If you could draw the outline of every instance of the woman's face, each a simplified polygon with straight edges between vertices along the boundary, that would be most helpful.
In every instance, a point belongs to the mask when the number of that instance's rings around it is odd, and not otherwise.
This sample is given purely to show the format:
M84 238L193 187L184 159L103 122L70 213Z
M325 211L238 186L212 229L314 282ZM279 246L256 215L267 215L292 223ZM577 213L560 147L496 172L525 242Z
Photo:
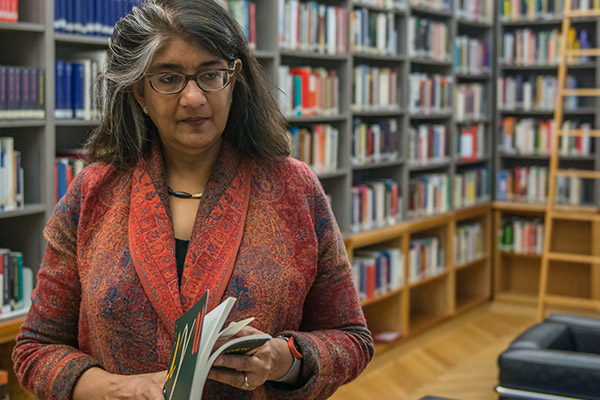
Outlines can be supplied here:
M199 88L193 79L189 80L181 92L173 94L157 93L150 84L150 77L157 73L167 73L166 79L169 73L192 75L216 69L227 69L232 67L226 61L209 53L197 44L180 39L174 39L156 53L150 65L142 86L135 91L136 99L142 108L146 107L148 116L152 119L158 130L163 149L172 155L188 155L192 156L204 154L208 151L219 151L222 133L226 125L231 104L234 81L230 82L226 87L218 91L206 92Z

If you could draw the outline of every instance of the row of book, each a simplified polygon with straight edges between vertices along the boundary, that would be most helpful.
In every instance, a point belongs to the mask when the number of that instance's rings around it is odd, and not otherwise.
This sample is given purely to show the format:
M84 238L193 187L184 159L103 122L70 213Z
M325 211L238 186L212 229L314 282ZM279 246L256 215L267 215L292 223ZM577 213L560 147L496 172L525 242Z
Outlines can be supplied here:
M101 112L101 106L97 90L98 79L105 62L102 51L93 55L98 58L83 58L75 61L55 60L55 109L54 114L56 119L69 119L74 118L88 120L99 119Z
M288 133L291 139L292 148L291 155L295 158L306 163L317 173L333 172L337 169L338 146L339 140L339 130L330 124L316 124L308 127L301 127L293 126L288 129Z
M454 41L454 71L458 74L481 75L486 75L491 73L491 56L489 47L487 43L479 39L466 36L457 36Z
M452 76L443 76L438 74L430 75L423 73L411 73L408 80L409 88L409 111L413 114L431 114L450 113L452 109L452 99L454 95L454 81Z
M408 159L411 164L415 164L422 165L447 161L447 141L448 135L446 126L442 124L421 124L416 126L411 126L409 130L408 145Z
M361 52L382 55L396 56L398 53L398 33L395 22L395 14L391 12L382 12L370 10L366 8L358 8L350 13L350 49L354 52Z
M56 32L75 34L107 36L111 35L115 24L120 18L124 16L135 6L141 3L141 0L55 0L54 5L54 28Z
M13 313L28 309L31 303L30 299L33 288L33 273L31 268L23 266L23 253L6 248L0 248L0 297L1 307L0 318L9 318Z
M359 295L359 299L363 301L370 300L387 293L401 288L404 284L404 256L400 248L363 248L355 251L352 260L352 267L354 282Z
M543 251L544 231L544 224L542 218L520 217L511 217L502 219L499 231L499 238L498 249L501 251L523 254L541 255Z
M460 265L475 261L483 258L485 250L484 248L485 244L483 230L480 223L475 223L457 226L455 236L455 249L454 253L455 261L455 265Z
M317 52L324 54L344 54L347 50L348 22L347 24L348 12L346 8L318 3L314 1L306 2L295 0L279 0L279 13L278 17L279 35L279 47L284 50Z
M409 180L408 190L407 218L419 218L449 211L451 199L450 190L450 181L448 173L433 173L420 175L413 177Z
M586 11L593 10L600 10L600 1L598 0L572 0L572 10Z
M502 201L514 201L532 203L544 203L547 201L548 173L548 167L532 166L518 166L511 169L503 169L497 172L496 183L496 199Z
M377 67L366 65L358 65L354 67L354 73L352 103L352 109L355 111L380 111L399 110L398 81L398 68Z
M391 179L378 179L363 182L355 185L351 188L351 228L353 233L364 231L389 225L393 225L401 220L402 212L402 199L397 182Z
M473 206L481 203L491 201L491 174L489 168L485 167L480 168L469 169L461 172L457 172L454 176L453 185L454 194L453 203L454 208L457 209Z
M0 211L11 211L24 208L24 172L22 164L22 153L14 148L14 138L11 136L0 137Z
M14 23L18 22L19 18L19 11L18 13L19 5L19 0L4 0L0 2L0 22L5 22Z
M478 83L470 83L468 84L456 84L454 92L454 116L456 121L480 120L485 118L487 113L486 90L485 85Z
M451 12L452 8L451 0L410 0L410 5L414 6L427 8L434 11L438 11Z
M534 31L528 28L524 28L511 32L504 33L502 42L503 46L501 62L506 65L512 66L557 65L560 61L560 47L562 40L562 35L558 29L537 31ZM575 43L570 44L571 48L589 48L589 42L587 30L583 29L578 34L579 40Z
M307 66L294 67L282 64L279 68L279 104L284 115L289 116L296 116L335 115L339 113L339 81L336 70L329 70L320 67L314 68Z
M492 24L495 11L494 3L487 0L456 0L456 8L455 8L458 18L474 21L482 23Z
M353 0L352 3L355 7L366 6L373 7L385 10L405 10L407 6L407 0Z
M433 236L423 238L411 239L409 247L409 257L408 279L409 283L416 283L426 278L441 274L445 268L445 251L442 246L438 237Z
M397 160L399 157L399 136L397 120L392 118L371 122L356 118L353 121L352 150L351 163L356 166Z
M480 158L485 157L486 153L485 144L485 125L481 122L476 124L467 124L465 125L461 124L458 128L459 137L457 141L457 150L458 158L462 161L474 161Z
M83 155L70 155L66 154L63 156L56 158L54 164L55 186L54 196L56 204L65 194L74 177L87 165Z
M553 19L562 16L564 4L564 0L500 0L497 2L498 6L498 16L500 21L532 20L543 19Z
M520 119L513 117L506 117L501 120L500 125L502 150L508 153L520 154L543 155L547 156L551 154L553 141L556 139L556 126L554 120L539 120L530 118ZM581 136L560 137L559 154L563 155L582 156L586 156L592 154L592 137L585 132L591 132L591 123L568 120L563 122L562 130L575 130L581 132Z
M447 23L425 17L415 16L411 16L409 20L408 29L408 55L411 57L428 58L433 60L446 62L450 61L449 30Z
M534 75L530 76L516 75L514 76L506 76L497 78L497 107L502 110L515 111L553 111L556 106L556 102L558 98L558 80L556 76L548 75ZM573 110L577 109L580 103L577 96L565 96L564 101L564 108L567 110ZM565 88L569 89L573 89L577 88L578 84L576 77L570 76L565 77Z
M44 89L44 83L45 77L43 69L30 66L8 66L0 65L0 119L41 119L45 118Z
M229 11L231 15L239 24L242 28L250 48L252 50L256 49L256 2L245 0L219 0L223 7Z
M585 179L574 176L575 177L558 176L556 183L556 204L576 206L593 204L593 187L594 181L591 179Z

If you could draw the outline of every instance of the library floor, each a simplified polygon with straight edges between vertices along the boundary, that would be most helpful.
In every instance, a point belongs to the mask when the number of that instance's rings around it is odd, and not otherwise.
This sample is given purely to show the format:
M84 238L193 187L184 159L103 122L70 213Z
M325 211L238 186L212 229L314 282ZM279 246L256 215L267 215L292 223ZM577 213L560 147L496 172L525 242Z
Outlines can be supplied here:
M497 382L497 355L521 332L534 323L536 314L534 307L495 302L490 302L458 317L445 322L422 334L383 351L377 355L358 379L340 388L331 399L338 400L416 400L426 395L443 396L459 400L498 400L494 388Z

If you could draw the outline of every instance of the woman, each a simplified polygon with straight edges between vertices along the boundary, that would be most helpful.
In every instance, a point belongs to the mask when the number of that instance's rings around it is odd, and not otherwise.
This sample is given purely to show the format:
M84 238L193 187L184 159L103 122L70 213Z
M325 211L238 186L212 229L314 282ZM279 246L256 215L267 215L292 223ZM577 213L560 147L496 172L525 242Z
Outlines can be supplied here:
M118 22L109 45L105 116L87 144L94 163L78 175L57 207L44 232L48 245L29 312L13 352L15 370L23 386L45 399L161 399L172 344L175 320L209 290L209 310L229 295L238 298L228 320L256 319L242 334L265 332L274 336L252 356L221 356L211 370L204 392L209 399L325 398L361 372L373 355L373 344L354 289L342 239L317 177L303 164L289 158L285 124L237 24L219 4L210 0L147 0Z

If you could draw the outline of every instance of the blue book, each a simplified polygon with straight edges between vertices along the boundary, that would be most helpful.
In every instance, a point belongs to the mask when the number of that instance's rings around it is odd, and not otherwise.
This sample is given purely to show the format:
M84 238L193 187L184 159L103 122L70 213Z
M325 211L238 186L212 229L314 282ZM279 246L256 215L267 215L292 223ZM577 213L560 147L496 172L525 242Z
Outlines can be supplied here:
M85 72L85 68L83 63L77 62L72 63L73 68L72 81L72 107L74 111L74 117L76 118L83 119L85 115L84 98Z
M302 115L302 80L300 76L296 75L293 78L293 87L294 99L293 114L300 116Z
M63 82L64 102L65 115L64 118L73 118L73 107L72 90L73 68L73 64L69 62L65 61L64 64L64 78Z
M62 60L55 60L55 118L65 118L64 114L64 110L66 106L65 101L65 62Z
M508 170L499 170L497 176L496 199L500 201L507 201L508 197Z
M6 66L0 66L0 110L6 110L7 108L7 96L8 92L7 83L7 74L8 74Z
M66 23L65 24L64 31L67 33L74 33L75 16L74 3L76 1L80 1L78 0L64 0L66 4L65 9L65 19Z
M82 6L85 1L79 0L69 0L73 3L72 6L73 7L72 14L72 33L79 34L83 34L83 25Z
M67 163L63 160L56 160L57 172L57 183L56 181L57 189L57 202L66 194L67 188Z
M66 0L55 0L55 5L54 3L55 11L54 30L57 32L65 32L66 22Z

